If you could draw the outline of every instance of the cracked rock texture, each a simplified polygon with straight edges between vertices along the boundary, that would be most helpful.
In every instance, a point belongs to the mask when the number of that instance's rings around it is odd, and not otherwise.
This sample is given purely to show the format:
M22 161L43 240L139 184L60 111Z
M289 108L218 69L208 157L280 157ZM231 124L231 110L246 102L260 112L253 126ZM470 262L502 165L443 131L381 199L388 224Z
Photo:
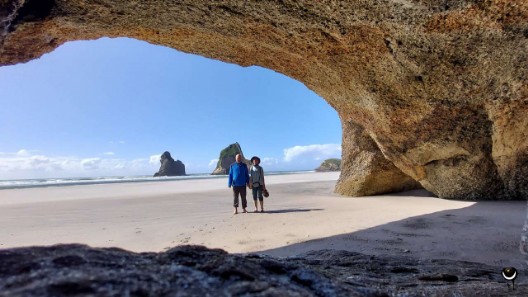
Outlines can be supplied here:
M444 260L430 260L420 261L404 257L376 257L351 252L327 250L312 252L295 257L279 259L254 254L244 255L231 255L221 250L209 249L199 246L182 246L160 253L134 253L115 248L96 249L83 245L59 245L47 247L37 247L0 250L0 296L227 296L406 296L528 296L527 271L518 270L520 276L515 285L515 291L502 277L500 268L475 263Z
M422 186L442 198L465 199L527 199L528 190L528 0L420 0L294 1L282 0L238 1L156 0L152 1L94 0L0 0L0 66L32 60L70 40L125 36L244 66L259 65L287 75L303 83L326 100L339 114L343 127L343 170L336 191L349 195L369 195Z

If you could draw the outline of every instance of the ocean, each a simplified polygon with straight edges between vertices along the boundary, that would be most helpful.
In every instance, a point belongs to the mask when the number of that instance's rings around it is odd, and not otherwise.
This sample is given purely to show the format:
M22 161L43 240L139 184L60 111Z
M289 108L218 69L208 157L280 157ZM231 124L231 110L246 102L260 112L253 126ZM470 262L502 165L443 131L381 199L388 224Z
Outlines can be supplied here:
M130 183L153 182L161 182L182 180L203 179L210 179L227 178L227 175L212 175L204 173L205 174L191 174L184 176L163 177L141 176L121 176L99 177L66 178L27 179L11 180L0 180L0 190L11 189L35 188L42 187L52 187L83 185L103 184L118 183ZM275 175L290 174L314 172L313 170L311 171L286 171L266 172L266 175Z

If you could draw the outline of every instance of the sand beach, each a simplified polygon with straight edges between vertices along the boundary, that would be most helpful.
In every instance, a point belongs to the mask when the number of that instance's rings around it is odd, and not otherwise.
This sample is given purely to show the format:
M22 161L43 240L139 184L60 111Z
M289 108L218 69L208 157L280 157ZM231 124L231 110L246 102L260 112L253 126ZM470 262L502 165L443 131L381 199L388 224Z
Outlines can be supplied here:
M81 243L96 247L117 247L137 252L152 251L156 252L180 245L194 244L223 249L233 253L259 253L282 257L290 256L316 249L339 249L375 255L403 255L419 259L447 259L471 261L497 266L525 266L525 257L518 251L520 235L526 214L526 201L496 201L474 202L437 199L425 190L418 190L386 195L355 198L345 197L332 193L340 173L298 173L294 174L267 176L267 183L271 196L265 199L265 213L232 214L232 192L224 178L54 187L0 190L0 248L67 243ZM249 211L254 210L253 201L249 199Z

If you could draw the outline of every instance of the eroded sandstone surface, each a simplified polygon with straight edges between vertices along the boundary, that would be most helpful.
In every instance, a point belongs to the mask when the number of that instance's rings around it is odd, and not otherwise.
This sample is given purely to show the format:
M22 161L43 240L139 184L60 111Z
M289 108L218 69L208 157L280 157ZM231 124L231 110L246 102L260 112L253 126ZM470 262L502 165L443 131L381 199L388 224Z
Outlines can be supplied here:
M32 60L70 40L125 36L244 66L259 65L285 74L303 83L326 100L339 114L343 127L343 170L336 191L349 195L368 195L422 186L440 197L458 199L527 199L528 193L528 0L434 0L280 1L208 1L186 0L179 1L51 0L1 0L0 5L0 66Z

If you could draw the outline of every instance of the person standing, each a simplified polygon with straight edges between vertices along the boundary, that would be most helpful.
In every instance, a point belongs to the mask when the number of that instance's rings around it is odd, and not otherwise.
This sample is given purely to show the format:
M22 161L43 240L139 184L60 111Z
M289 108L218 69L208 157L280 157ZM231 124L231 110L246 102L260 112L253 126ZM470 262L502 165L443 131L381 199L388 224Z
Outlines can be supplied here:
M249 186L249 177L248 168L246 164L242 162L242 158L241 154L237 154L235 158L236 162L231 165L229 170L228 187L233 187L233 196L234 200L233 202L234 210L234 214L238 214L239 199L238 196L240 195L242 202L242 208L244 213L247 213L246 186L250 187Z
M263 191L265 188L264 173L263 169L260 165L260 158L256 156L251 158L252 165L250 171L250 188L252 188L252 192L255 208L254 212L258 212L258 208L257 197L260 204L260 212L264 212L263 205Z

